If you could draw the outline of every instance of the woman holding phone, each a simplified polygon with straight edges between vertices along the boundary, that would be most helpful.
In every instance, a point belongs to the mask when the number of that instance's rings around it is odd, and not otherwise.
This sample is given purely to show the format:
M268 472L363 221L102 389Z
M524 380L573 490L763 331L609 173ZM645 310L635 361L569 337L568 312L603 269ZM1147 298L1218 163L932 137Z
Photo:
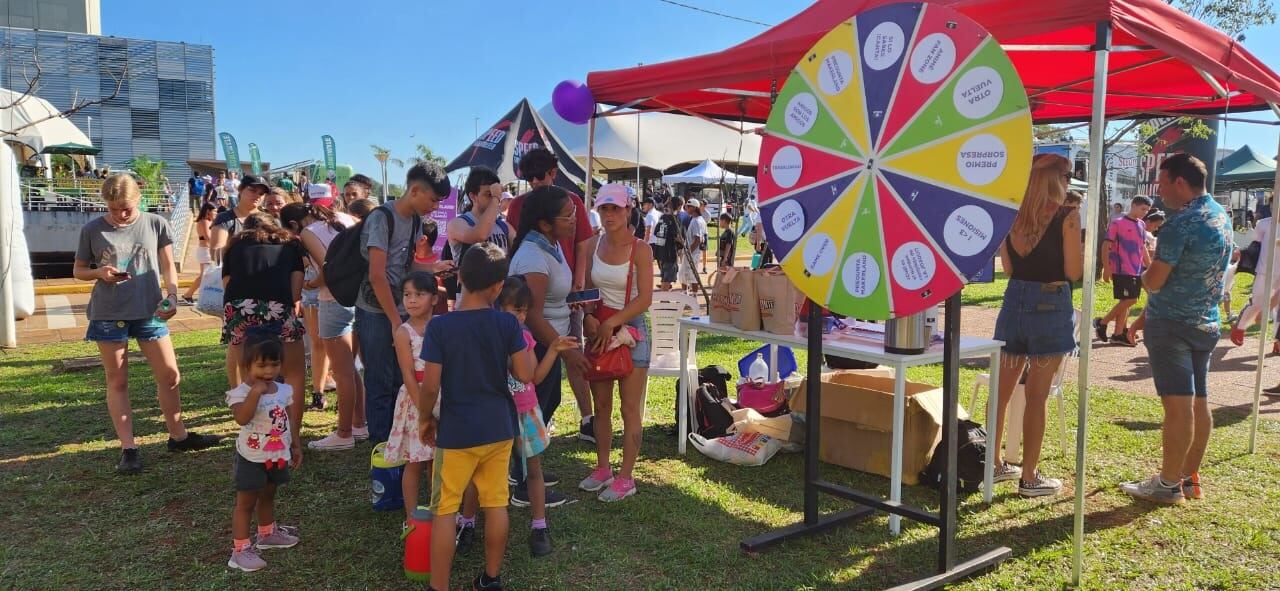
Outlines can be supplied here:
M73 269L75 279L95 282L87 309L88 327L85 339L97 343L106 376L107 406L123 453L116 471L127 474L141 473L142 462L133 431L133 418L128 389L127 347L129 339L135 339L152 370L163 420L169 435L167 446L170 451L193 451L213 446L222 438L188 431L182 421L179 391L180 374L166 322L176 314L178 278L173 256L172 233L168 222L162 217L141 211L141 193L137 184L129 174L115 174L103 182L101 194L108 212L82 227ZM161 279L167 290L167 297L161 295Z

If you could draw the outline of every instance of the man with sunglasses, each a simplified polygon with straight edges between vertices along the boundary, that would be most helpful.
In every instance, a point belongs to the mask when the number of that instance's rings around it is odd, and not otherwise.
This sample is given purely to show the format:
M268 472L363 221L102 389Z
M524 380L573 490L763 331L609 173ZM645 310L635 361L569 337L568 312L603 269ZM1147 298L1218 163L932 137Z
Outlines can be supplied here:
M401 385L401 375L393 343L394 331L407 317L398 287L413 264L413 253L422 228L422 217L436 210L451 191L448 176L438 164L424 163L412 166L407 173L404 196L380 206L364 218L360 238L361 251L368 261L368 277L362 286L355 303L354 329L357 335L365 368L366 415L372 444L387 441L391 428L396 396ZM438 273L449 273L453 267L452 261L438 261L422 269Z

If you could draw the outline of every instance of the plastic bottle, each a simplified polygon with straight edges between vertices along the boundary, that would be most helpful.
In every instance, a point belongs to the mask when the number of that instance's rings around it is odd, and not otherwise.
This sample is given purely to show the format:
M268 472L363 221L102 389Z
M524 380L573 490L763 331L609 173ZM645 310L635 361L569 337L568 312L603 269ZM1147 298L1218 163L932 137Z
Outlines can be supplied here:
M749 368L749 378L752 383L763 383L768 380L769 368L768 364L764 359L762 353L757 353L756 358L751 364Z
M160 312L167 313L173 309L173 302L167 297L161 300L159 307ZM158 316L153 316L152 320L154 324L165 324L168 322L163 319Z
M417 507L413 513L402 536L404 543L404 557L403 561L405 575L409 580L417 582L428 582L430 577L430 546L432 531L432 522L434 517L431 511L423 507Z

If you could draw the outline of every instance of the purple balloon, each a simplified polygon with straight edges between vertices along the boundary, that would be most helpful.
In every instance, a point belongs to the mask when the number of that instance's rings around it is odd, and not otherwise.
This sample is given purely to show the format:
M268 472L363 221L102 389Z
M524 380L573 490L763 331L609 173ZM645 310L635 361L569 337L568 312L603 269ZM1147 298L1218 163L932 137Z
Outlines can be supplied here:
M553 107L558 115L565 120L578 125L587 123L594 113L595 103L591 90L584 83L574 80L566 80L561 82L554 88L552 99Z

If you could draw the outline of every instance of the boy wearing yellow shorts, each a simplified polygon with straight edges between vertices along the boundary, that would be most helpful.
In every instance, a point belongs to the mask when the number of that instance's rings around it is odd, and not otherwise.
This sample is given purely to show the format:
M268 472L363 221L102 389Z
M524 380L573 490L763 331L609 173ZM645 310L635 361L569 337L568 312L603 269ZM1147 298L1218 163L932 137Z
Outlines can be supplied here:
M531 382L535 371L530 355L521 354L526 346L517 317L492 307L503 286L509 263L503 251L491 243L473 245L462 258L459 276L464 289L454 311L434 319L427 327L420 358L426 361L419 408L432 408L443 390L438 420L430 413L420 413L420 432L424 442L437 448L432 474L431 509L434 515L431 545L431 590L442 591L449 589L450 568L455 548L455 521L465 489L472 482L478 491L480 507L485 513L485 571L474 581L473 588L488 591L502 590L500 573L509 531L507 471L514 438L517 433L515 404L508 389L507 374L523 382Z

